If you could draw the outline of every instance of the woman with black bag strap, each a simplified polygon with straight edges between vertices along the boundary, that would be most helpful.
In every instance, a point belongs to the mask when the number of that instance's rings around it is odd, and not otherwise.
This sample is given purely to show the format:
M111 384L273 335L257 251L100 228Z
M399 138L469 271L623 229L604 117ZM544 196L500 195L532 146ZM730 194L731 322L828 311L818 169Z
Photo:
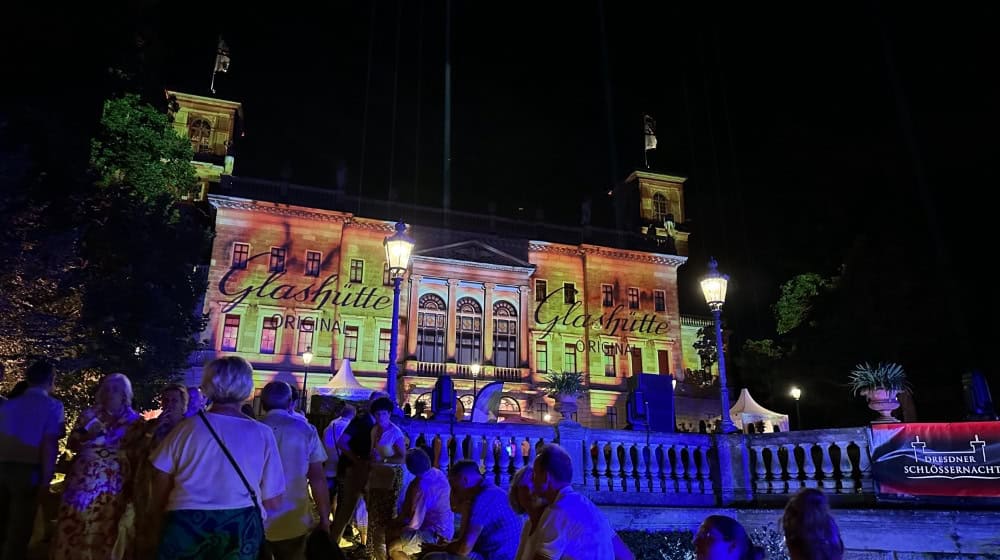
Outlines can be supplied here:
M154 499L166 513L157 558L165 560L199 559L256 560L264 537L261 506L266 510L276 509L286 486L281 463L272 429L242 414L240 407L253 391L252 366L242 358L230 356L214 360L205 366L201 387L213 403L209 411L184 420L167 437L150 459L155 469L153 484Z

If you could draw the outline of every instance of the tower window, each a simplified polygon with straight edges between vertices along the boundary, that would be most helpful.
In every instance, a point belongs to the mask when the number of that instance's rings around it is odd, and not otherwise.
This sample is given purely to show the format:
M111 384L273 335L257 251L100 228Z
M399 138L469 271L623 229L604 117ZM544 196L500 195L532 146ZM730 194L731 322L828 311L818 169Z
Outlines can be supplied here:
M211 138L212 126L209 121L203 118L196 118L189 126L188 130L193 150L197 153L202 153L211 152Z
M666 220L669 213L669 206L667 198L663 195L658 193L653 195L653 209L654 219L661 224Z

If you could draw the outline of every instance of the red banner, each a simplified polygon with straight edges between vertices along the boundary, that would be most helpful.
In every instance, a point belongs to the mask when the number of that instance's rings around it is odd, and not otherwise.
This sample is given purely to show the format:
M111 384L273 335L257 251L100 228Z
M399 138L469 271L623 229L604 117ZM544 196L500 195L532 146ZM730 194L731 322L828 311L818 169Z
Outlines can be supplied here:
M953 497L1000 498L1000 422L965 422L961 423L896 423L871 425L873 476L878 485L880 495L893 498L926 496Z

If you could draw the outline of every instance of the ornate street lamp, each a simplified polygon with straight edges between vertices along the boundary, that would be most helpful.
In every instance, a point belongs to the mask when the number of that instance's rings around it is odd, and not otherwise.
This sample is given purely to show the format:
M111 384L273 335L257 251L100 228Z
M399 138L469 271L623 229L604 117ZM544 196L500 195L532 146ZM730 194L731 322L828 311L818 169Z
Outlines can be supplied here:
M717 354L719 369L720 395L722 410L721 433L732 433L737 430L730 416L730 403L727 382L721 323L721 310L725 300L729 276L719 273L715 258L711 257L709 263L709 272L700 282L705 299L712 312L715 325Z
M309 370L309 366L313 358L313 354L311 351L311 346L309 346L302 356L303 362L305 366L301 402L302 413L307 414L308 396L308 390L307 383Z
M797 429L802 429L802 425L800 409L799 402L802 395L802 390L798 387L792 387L789 394L795 401L796 411L796 419Z
M470 371L473 377L474 382L474 386L473 397L475 398L477 395L477 383L481 369L481 365L478 363L474 363L470 365Z
M397 356L399 328L399 307L401 282L408 266L411 252L415 244L414 240L405 234L407 225L401 221L396 223L394 234L385 238L384 243L387 264L390 277L393 281L394 293L390 343L388 361L386 390L395 407L397 400L396 382L398 373Z

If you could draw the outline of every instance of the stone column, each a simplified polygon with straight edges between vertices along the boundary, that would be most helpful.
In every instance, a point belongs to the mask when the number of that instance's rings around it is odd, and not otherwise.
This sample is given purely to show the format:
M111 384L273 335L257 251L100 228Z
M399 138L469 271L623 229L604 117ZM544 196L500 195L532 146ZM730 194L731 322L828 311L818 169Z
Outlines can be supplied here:
M520 304L518 312L519 338L519 357L520 367L525 368L529 367L529 360L528 356L530 342L528 325L529 319L532 315L531 304L531 288L527 285L523 285L519 287Z
M484 336L482 341L483 349L483 362L493 364L494 354L493 340L494 334L493 309L493 295L495 283L484 283L484 290Z
M735 504L752 502L753 496L753 491L751 483L750 464L748 449L748 443L744 434L736 433L734 434L717 434L713 436L719 463L718 483L720 488L721 506L729 506Z
M403 358L407 358L411 356L415 356L417 351L417 335L419 311L418 312L419 296L419 286L422 279L421 275L411 274L409 280L409 294L407 318L406 345L406 354Z
M446 346L445 351L446 361L452 362L456 361L456 332L457 327L456 316L457 295L459 279L448 279L448 311L447 309L448 316L446 328Z

